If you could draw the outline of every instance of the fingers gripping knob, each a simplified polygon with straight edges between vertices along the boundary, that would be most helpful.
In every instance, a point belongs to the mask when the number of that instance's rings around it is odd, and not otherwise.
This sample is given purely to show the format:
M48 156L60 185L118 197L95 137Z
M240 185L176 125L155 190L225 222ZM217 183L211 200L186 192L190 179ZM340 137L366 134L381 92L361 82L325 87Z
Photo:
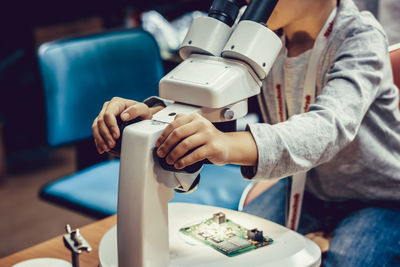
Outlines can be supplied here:
M140 119L139 117L129 121L122 121L122 120L118 115L117 118L116 116L117 120L118 127L120 131L120 136L117 140L116 138L116 144L108 153L112 154L113 156L120 157L122 141L122 135L123 131L127 126L138 122L141 121L141 117Z
M166 161L166 157L160 158L157 153L157 148L156 146L153 150L153 155L156 160L158 160L159 163L162 168L168 171L177 172L186 172L192 174L200 170L203 165L206 164L212 164L207 159L197 162L182 169L177 169L172 165L167 163ZM192 152L193 152L193 150L189 150L183 157L184 157Z

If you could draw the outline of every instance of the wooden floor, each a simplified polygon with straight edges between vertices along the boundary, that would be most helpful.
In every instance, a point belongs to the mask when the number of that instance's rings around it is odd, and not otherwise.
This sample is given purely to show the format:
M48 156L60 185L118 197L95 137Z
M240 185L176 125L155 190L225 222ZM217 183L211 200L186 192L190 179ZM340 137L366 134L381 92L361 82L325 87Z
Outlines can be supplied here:
M57 150L50 157L40 162L28 170L22 169L3 177L3 181L0 185L0 258L21 250L58 235L64 233L64 226L68 223L74 228L82 226L94 221L93 219L82 215L59 207L39 199L38 194L40 187L49 182L74 172L75 170L75 151L72 147L68 147Z

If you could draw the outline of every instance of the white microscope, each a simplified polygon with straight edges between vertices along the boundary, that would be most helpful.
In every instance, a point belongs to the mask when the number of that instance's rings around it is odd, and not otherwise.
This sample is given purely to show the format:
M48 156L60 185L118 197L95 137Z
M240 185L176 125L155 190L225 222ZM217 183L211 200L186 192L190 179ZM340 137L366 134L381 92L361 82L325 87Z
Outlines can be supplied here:
M180 55L184 61L169 73L160 81L159 90L160 97L175 102L153 116L152 120L144 120L128 126L124 129L121 150L117 224L104 235L99 246L99 258L102 267L217 266L319 266L321 259L321 252L316 244L297 233L269 221L247 214L231 210L208 206L183 203L167 203L173 197L174 189L181 192L190 191L198 184L202 164L196 164L182 171L175 170L172 166L168 166L153 153L155 141L169 123L173 121L176 114L199 113L212 122L231 122L247 114L247 99L260 93L262 81L268 73L282 46L280 39L265 26L278 0L252 0L237 25L233 25L243 4L240 0L214 0L208 17L201 17L194 20L180 49ZM205 241L216 242L214 247L206 245L182 234L182 229L191 230L190 225L202 224L206 218L222 214L239 225L238 229L262 229L274 243L234 256L227 256L214 248L216 247L229 252L237 251L231 247L238 246L242 251L250 248L249 244L256 244L258 242L235 239L230 241L212 240L201 231ZM236 234L230 233L229 239Z

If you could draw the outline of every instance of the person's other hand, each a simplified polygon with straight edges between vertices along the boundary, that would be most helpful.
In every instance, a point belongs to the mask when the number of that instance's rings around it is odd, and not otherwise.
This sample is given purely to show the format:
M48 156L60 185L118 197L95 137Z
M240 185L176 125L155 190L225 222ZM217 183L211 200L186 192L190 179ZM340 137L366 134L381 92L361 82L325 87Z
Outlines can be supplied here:
M197 162L206 159L217 165L222 165L227 163L230 145L228 136L224 133L215 128L213 124L199 114L184 115L178 114L173 122L167 126L156 142L158 156L162 158L166 156L166 162L178 169L180 169ZM184 155L191 150L193 150L189 155Z
M138 117L145 119L151 119L153 114L164 107L149 108L146 104L139 102L127 99L115 97L109 101L105 102L99 114L95 119L92 125L92 129L95 143L98 151L101 154L108 151L115 146L116 142L115 142L121 135L117 122L117 116L120 116L122 121L129 121Z

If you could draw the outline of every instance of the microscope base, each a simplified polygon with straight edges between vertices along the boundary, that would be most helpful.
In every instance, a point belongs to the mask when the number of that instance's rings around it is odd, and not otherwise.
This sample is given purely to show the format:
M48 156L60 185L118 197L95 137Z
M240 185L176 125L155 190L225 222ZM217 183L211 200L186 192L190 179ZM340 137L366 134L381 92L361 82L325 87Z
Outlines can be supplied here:
M218 266L290 266L298 267L302 266L319 266L321 261L321 253L319 247L310 240L297 233L277 224L255 216L240 212L217 207L184 203L170 203L169 208L170 262L168 266L172 267L185 266L207 266L211 267ZM250 229L257 228L264 231L264 233L274 240L274 244L233 257L228 257L210 247L190 239L179 232L179 228L189 225L195 224L211 216L218 212L223 212L229 218L243 226ZM113 226L103 237L99 246L99 256L101 267L118 267L116 226Z

